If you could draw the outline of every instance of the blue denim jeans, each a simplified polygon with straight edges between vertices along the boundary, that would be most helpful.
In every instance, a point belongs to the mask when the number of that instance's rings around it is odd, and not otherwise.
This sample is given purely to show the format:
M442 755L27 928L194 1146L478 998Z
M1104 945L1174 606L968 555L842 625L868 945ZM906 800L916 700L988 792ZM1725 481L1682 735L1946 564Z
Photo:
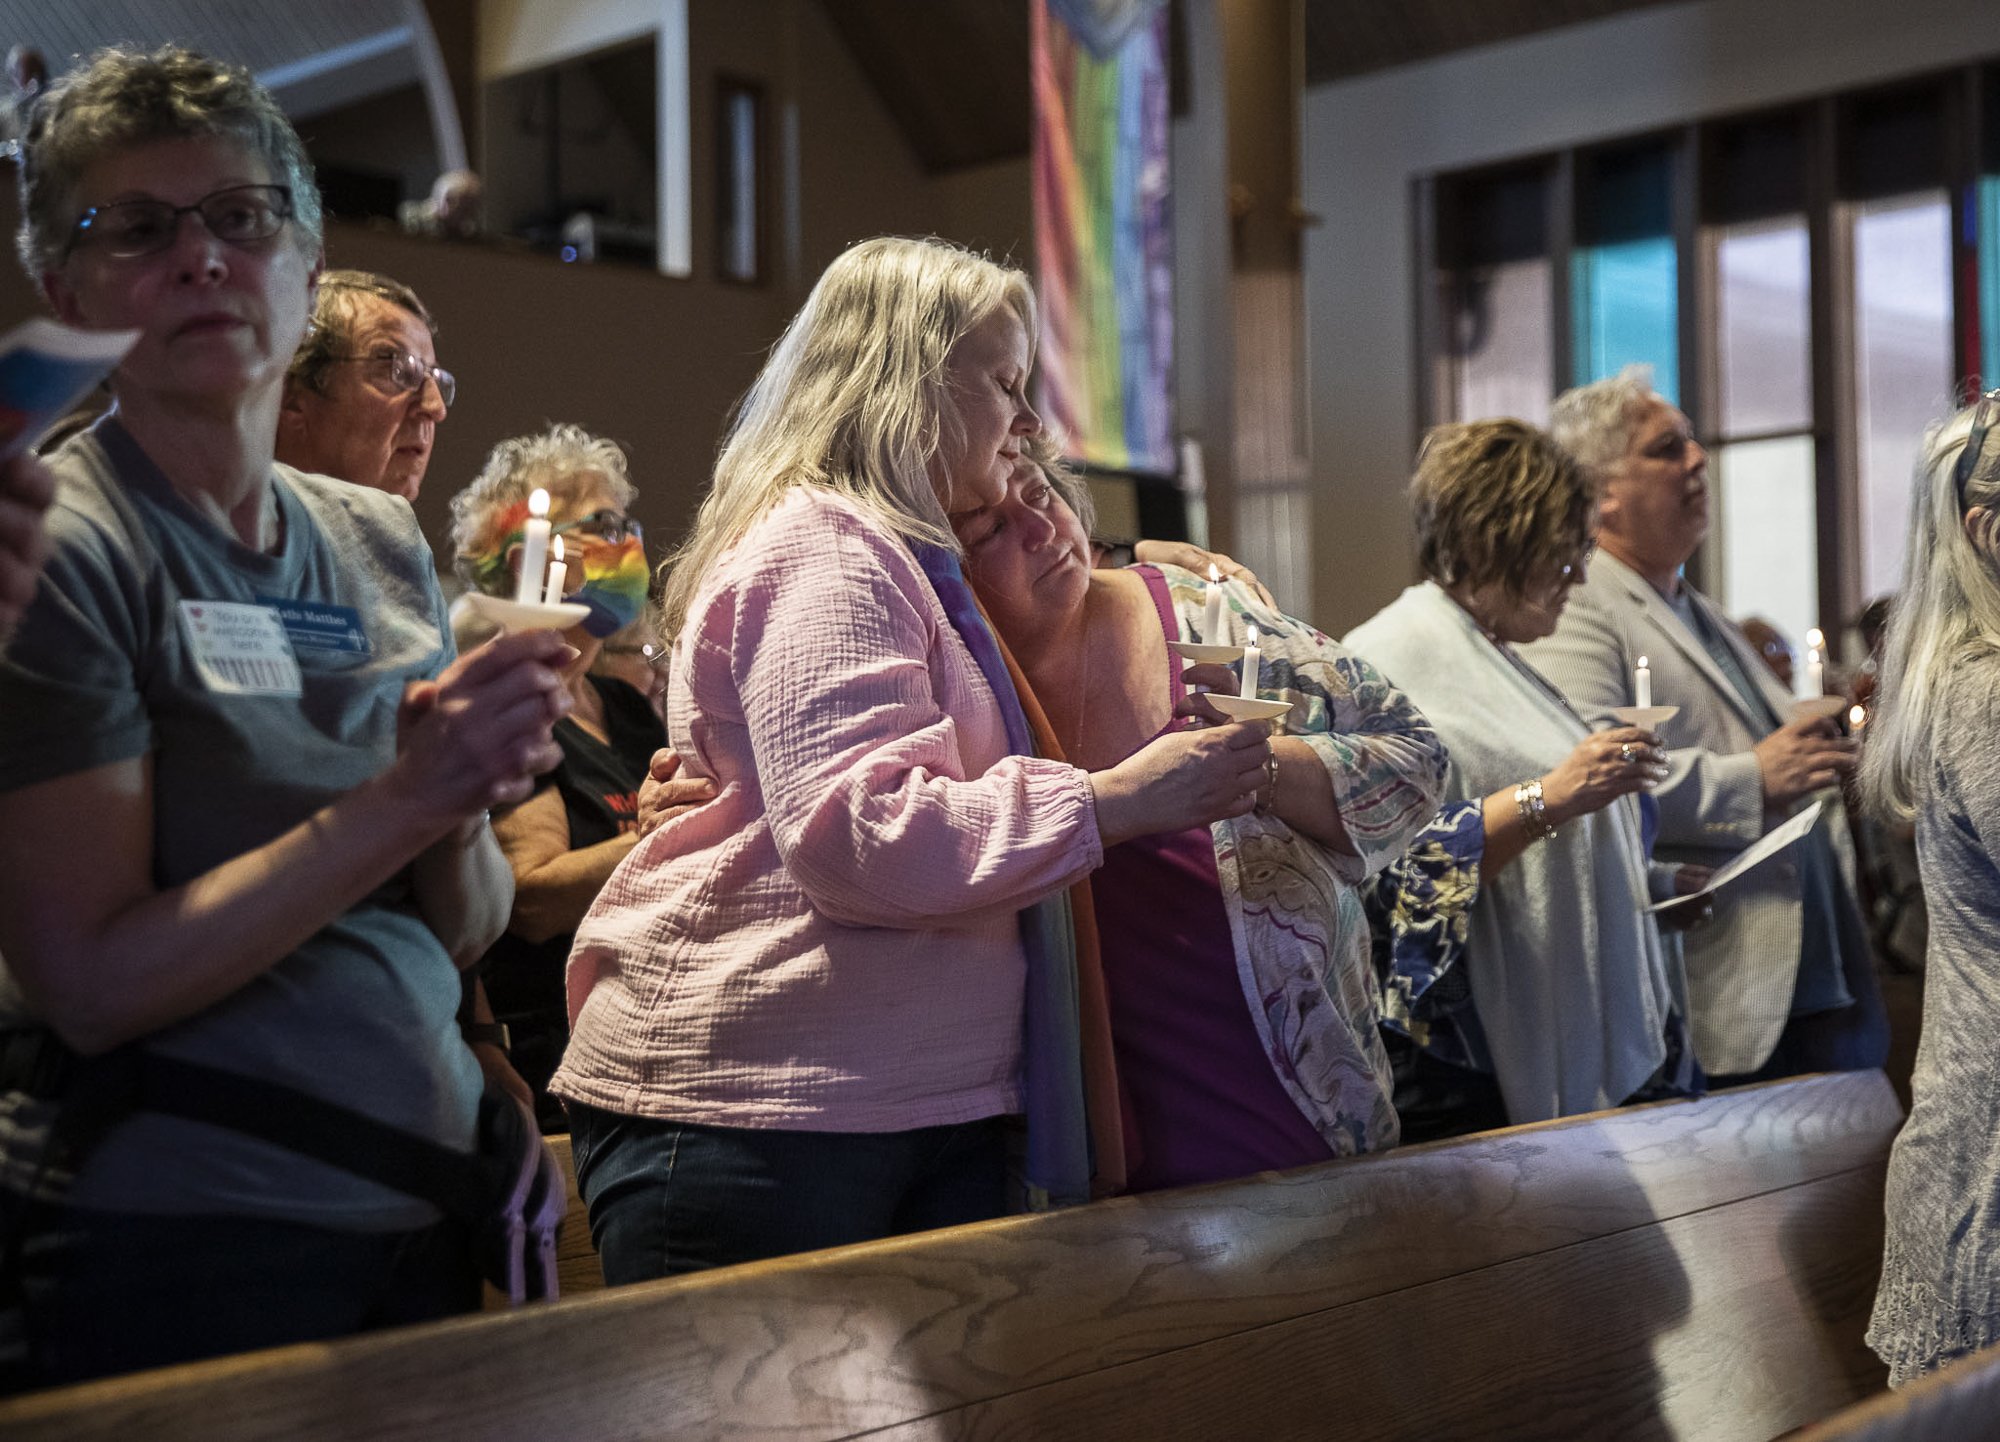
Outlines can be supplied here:
M846 1133L733 1128L624 1116L570 1101L574 1167L608 1286L997 1217L1006 1211L1009 1124L1004 1117L893 1133Z

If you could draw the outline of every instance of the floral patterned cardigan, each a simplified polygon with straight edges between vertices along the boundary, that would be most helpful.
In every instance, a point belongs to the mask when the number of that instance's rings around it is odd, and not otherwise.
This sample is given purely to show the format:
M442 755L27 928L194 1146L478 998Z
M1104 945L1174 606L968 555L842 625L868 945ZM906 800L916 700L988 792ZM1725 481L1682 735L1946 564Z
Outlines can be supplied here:
M1217 635L1202 634L1207 582L1189 571L1160 565L1184 639L1242 647L1253 624L1262 656L1259 695L1292 703L1277 728L1307 743L1325 764L1354 853L1338 853L1297 833L1272 813L1256 812L1214 824L1215 853L1240 979L1261 1039L1281 1084L1338 1156L1391 1146L1398 1134L1388 1059L1379 1034L1376 987L1361 888L1370 876L1400 857L1436 814L1445 784L1448 757L1443 742L1409 699L1366 662L1306 623L1269 609L1237 582L1222 582L1227 601Z

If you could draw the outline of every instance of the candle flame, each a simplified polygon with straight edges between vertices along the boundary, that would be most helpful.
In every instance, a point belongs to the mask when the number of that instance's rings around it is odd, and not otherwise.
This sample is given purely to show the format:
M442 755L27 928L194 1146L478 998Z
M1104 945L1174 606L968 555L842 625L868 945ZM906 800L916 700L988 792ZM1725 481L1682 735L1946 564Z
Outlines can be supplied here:
M1257 643L1258 635L1257 631L1254 625L1247 626L1248 639L1246 644L1251 647L1255 647Z
M1850 708L1849 719L1851 728L1859 729L1865 725L1867 718L1867 714L1864 707L1858 704Z
M1220 577L1218 566L1212 562L1208 568L1208 578L1211 583L1219 583Z
M1824 633L1817 627L1808 629L1807 638L1808 647L1815 650L1821 649L1824 645Z
M551 560L555 562L562 562L564 558L564 544L561 536L555 536L551 544Z
M1638 658L1637 665L1637 669L1644 670L1649 668L1649 662L1647 657L1643 655Z
M530 514L536 518L545 518L549 512L550 504L549 494L546 489L536 488L531 494L528 503Z

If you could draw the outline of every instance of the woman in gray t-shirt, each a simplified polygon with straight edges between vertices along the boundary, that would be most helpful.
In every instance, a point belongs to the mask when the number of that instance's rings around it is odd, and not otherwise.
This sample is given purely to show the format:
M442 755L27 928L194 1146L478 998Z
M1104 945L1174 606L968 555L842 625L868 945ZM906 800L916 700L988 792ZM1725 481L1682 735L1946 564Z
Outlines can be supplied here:
M1913 1110L1891 1154L1886 1197L1887 1228L1884 1267L1868 1338L1897 1385L2000 1339L2000 938L2000 756L1993 745L2000 713L2000 435L2000 391L1930 432L1913 501L1904 590L1896 601L1882 666L1878 715L1869 728L1862 770L1864 797L1877 814L1915 827L1917 856L1931 916L1921 1038L1913 1083Z
M512 636L454 662L427 547L405 502L273 464L281 380L304 330L321 255L320 202L298 137L248 73L183 51L105 52L52 87L40 103L22 155L22 252L63 321L139 334L113 378L116 409L58 453L47 574L0 663L0 945L29 1021L86 1056L122 1049L308 1095L459 1153L473 1149L480 1074L456 1030L457 975L505 926L513 887L484 819L560 758L549 729L565 709L555 636ZM249 1135L141 1106L88 1150L65 1197L30 1210L25 1287L33 1382L64 1380L406 1321L477 1305L478 1285L463 1228L412 1196ZM18 1193L37 1170L17 1125L0 1145L0 1181Z

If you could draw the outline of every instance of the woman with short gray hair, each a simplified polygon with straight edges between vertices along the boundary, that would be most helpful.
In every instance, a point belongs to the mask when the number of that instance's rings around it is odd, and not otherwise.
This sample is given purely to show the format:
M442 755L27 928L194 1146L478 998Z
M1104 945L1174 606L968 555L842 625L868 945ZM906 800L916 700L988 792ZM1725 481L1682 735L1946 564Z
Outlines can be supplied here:
M1994 1222L1994 1178L2000 1170L2000 1075L1993 1041L2000 1028L2000 954L2000 874L1994 855L2000 832L2000 761L1991 742L2000 702L2000 435L2000 390L1930 430L1913 486L1903 589L1894 603L1860 774L1864 801L1877 815L1915 828L1916 853L1931 918L1924 973L1924 1008L1910 1116L1895 1142L1887 1172L1885 1261L1867 1339L1899 1385L2000 1339L2000 1229Z
M269 95L242 69L172 49L98 54L39 99L22 160L22 256L62 320L139 336L111 378L115 410L48 458L59 479L46 576L0 664L0 945L22 1004L4 1017L0 1194L24 1312L30 1381L47 1384L474 1310L481 1283L470 1219L442 1194L482 1173L482 1138L520 1172L542 1153L518 1106L482 1110L481 1075L456 1026L459 974L504 926L511 879L485 822L488 808L520 799L558 755L549 730L564 708L556 636L512 636L455 662L429 549L407 504L273 461L281 386L306 322L320 265L320 203L302 147ZM389 1149L435 1164L423 1180L366 1163ZM93 1077L120 1105L80 1121L77 1089Z

